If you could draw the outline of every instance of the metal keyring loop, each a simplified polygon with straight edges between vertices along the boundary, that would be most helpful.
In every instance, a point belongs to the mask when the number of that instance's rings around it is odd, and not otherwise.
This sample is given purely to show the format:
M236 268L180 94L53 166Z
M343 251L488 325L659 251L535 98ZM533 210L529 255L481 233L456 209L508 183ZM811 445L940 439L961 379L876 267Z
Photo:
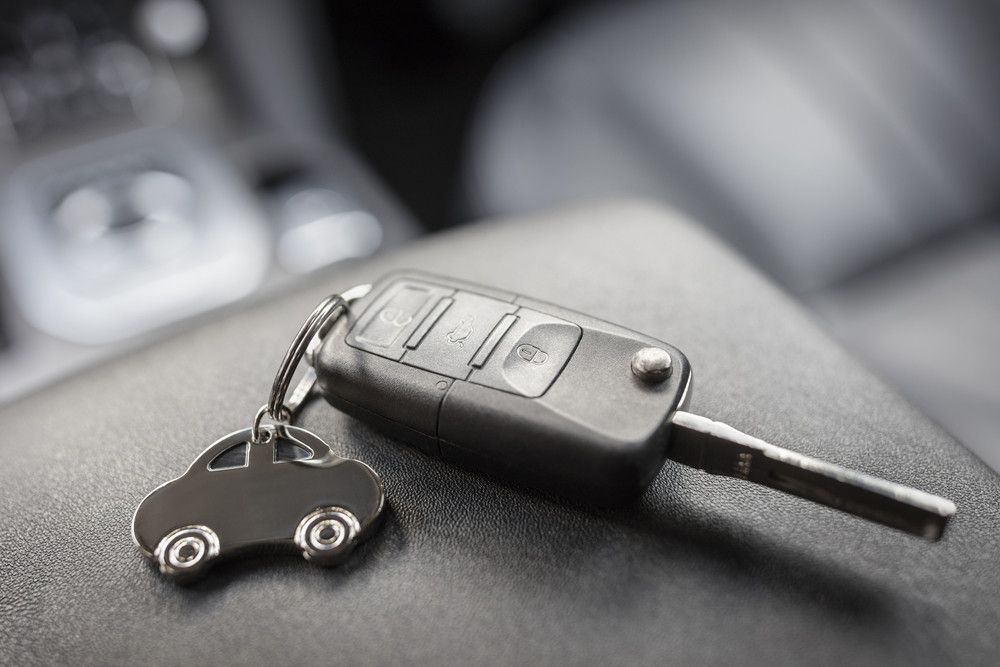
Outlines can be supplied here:
M277 422L286 423L290 421L291 413L285 405L285 397L297 367L313 339L318 335L322 335L330 323L348 307L348 303L340 294L332 294L323 299L315 308L302 325L285 354L274 379L268 402L258 410L253 421L251 434L254 442L260 442L260 426L264 416L269 416Z
M251 442L259 444L268 442L270 438L262 438L261 425L264 417L270 415L268 405L264 404L258 410L253 420L251 430ZM287 409L283 409L285 410L280 418L272 417L274 421L280 424L288 424L290 421L290 415Z

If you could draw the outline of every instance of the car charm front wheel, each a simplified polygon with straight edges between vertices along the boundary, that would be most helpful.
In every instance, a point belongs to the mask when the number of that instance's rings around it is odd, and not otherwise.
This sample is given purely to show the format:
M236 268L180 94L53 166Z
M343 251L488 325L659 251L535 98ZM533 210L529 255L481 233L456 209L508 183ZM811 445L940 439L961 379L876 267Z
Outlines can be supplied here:
M337 507L328 507L315 510L304 517L300 522L296 530L294 540L296 545L302 549L303 555L307 560L322 565L333 565L343 560L353 550L360 532L360 524L354 514L347 510Z
M193 525L174 530L159 541L154 554L156 560L162 573L179 580L193 579L205 572L220 551L219 538L213 530L205 526Z

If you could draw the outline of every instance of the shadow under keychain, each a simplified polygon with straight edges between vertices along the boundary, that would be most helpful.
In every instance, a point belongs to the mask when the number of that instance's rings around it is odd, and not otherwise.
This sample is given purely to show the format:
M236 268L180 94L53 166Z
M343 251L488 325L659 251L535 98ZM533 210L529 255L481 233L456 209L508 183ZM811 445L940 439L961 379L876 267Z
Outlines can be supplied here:
M368 292L368 285L325 298L305 321L286 353L274 381L268 403L260 407L250 427L230 434L215 442L199 456L182 476L164 484L147 495L137 508L132 525L133 539L145 555L157 563L161 573L181 582L198 578L218 559L268 546L297 548L307 560L324 566L339 563L378 527L385 500L381 479L370 467L360 461L338 457L320 437L290 423L314 387L315 374L310 367L286 403L285 397L299 360L316 348L326 331L347 310L350 302ZM262 423L268 416L274 423Z

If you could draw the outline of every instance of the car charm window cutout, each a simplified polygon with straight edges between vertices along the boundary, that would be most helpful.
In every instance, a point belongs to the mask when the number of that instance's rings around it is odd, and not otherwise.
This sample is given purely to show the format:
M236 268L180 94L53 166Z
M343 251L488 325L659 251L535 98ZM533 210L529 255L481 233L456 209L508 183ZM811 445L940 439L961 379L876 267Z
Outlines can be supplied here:
M274 462L299 461L309 459L313 457L313 452L301 444L293 442L289 440L282 439L277 441L274 448Z
M248 463L249 443L244 442L236 445L224 451L213 459L208 465L209 471L219 471L232 469L246 467Z

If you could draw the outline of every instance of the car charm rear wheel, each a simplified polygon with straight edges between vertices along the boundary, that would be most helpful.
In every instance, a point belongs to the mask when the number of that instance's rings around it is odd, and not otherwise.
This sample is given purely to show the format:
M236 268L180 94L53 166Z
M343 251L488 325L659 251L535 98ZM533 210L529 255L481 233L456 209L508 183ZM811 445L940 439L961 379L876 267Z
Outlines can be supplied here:
M219 553L220 549L219 538L213 530L205 526L194 525L176 529L161 539L156 548L154 555L161 572L176 579L192 579L203 573Z
M360 532L360 523L353 513L345 509L337 507L328 507L318 509L305 516L300 522L296 530L294 538L295 544L302 549L303 555L306 559L321 565L331 565L340 562L353 550Z

